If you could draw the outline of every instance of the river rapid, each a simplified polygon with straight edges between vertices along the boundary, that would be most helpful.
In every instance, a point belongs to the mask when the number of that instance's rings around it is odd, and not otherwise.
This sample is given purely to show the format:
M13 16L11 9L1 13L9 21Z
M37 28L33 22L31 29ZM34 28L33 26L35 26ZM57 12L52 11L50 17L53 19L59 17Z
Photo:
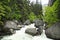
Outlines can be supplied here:
M47 38L45 34L45 30L43 30L43 33L41 35L35 36L30 35L25 33L25 30L28 28L35 28L33 23L32 25L31 23L31 25L26 26L20 29L21 30L16 30L16 33L12 35L8 36L4 36L1 40L53 40L48 38Z

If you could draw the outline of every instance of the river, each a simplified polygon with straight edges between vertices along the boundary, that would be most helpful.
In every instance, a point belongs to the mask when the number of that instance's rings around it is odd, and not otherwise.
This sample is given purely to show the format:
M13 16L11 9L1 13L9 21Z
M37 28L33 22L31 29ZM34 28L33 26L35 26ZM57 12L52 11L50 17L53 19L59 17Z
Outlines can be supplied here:
M32 25L31 23L31 25L26 26L20 29L21 30L16 30L16 33L12 35L8 36L4 36L1 40L53 40L48 38L47 38L45 34L45 30L43 30L43 33L41 35L35 36L30 35L25 33L25 30L28 28L35 28L33 23Z

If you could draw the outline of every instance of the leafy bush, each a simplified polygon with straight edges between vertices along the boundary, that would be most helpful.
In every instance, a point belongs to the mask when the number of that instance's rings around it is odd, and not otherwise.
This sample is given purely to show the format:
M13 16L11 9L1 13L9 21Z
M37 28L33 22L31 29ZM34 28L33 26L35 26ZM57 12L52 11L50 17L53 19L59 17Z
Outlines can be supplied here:
M15 15L14 13L11 17L11 19L14 19L19 20L21 17L21 15L16 13Z
M3 23L2 18L5 17L5 10L4 12L5 9L2 4L2 2L0 2L0 25L4 24Z
M42 5L38 4L35 4L31 5L29 1L30 0L0 0L0 19L1 23L6 20L13 20L14 19L23 21L23 22L29 18L29 20L33 21L34 19L42 17L39 15L43 13L39 11L43 10L42 9ZM29 4L30 4L30 5L29 6ZM29 13L30 13L30 14L29 15ZM37 15L36 16L36 14L37 14Z
M32 21L37 18L35 14L32 12L31 12L28 17L30 21Z
M43 15L41 14L40 14L36 17L41 20L42 18L43 20Z
M45 17L44 15L45 22L49 23L48 24L48 27L55 23L55 22L59 21L60 16L58 19L58 13L60 15L59 11L60 11L59 7L60 9L60 2L59 4L60 0L56 0L52 6L51 7L49 6L45 8L46 12L45 13Z
M52 7L47 7L46 10L45 14L44 19L48 24L52 24L56 22L58 19L57 20L57 15Z
M57 15L60 22L60 0L56 0L53 6L52 7Z

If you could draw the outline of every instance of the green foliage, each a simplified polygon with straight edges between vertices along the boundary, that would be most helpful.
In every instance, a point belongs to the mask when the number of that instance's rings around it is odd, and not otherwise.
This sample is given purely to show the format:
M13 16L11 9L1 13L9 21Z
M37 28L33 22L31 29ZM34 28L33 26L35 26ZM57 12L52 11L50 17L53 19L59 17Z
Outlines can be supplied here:
M4 23L1 21L4 16L5 18L5 10L4 12L5 9L2 4L2 2L0 2L0 25L2 25Z
M30 21L32 21L37 18L35 14L32 12L31 12L28 17Z
M43 16L42 13L38 15L37 14L37 18L41 20L42 18L43 20Z
M34 5L30 4L29 0L0 0L0 19L1 23L6 20L13 20L14 19L18 20L22 20L23 22L28 19L32 21L37 18L40 18L42 13L41 11L42 9L42 5L40 4L32 4ZM37 15L36 16L36 14L37 14Z
M60 22L60 0L56 0L53 6L52 7L57 15Z
M18 20L22 17L21 16L20 14L13 14L11 17L11 19L15 19Z
M60 11L59 13L60 9L60 0L56 0L53 5L54 6L49 7L51 6L46 7L45 10L46 10L44 18L45 22L49 23L48 24L48 26L50 26L56 22L59 21L60 16L59 18L60 14Z
M57 15L53 9L54 8L48 7L47 6L44 18L45 21L49 24L55 23L57 20Z

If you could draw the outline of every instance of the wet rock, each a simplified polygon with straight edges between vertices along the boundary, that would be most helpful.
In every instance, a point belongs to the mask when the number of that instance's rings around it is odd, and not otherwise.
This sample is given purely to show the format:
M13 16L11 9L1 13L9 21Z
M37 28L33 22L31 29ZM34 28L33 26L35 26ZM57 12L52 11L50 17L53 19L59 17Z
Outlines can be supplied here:
M16 32L12 29L5 28L0 31L0 36L9 35L14 34Z
M19 25L23 25L23 24L20 20L18 24Z
M48 38L50 38L58 40L60 39L60 22L58 22L56 23L50 27L51 28L46 29L45 33Z
M13 20L13 23L14 21L17 25L19 22L17 20Z
M43 31L43 26L40 26L37 30L39 35L41 35Z
M15 30L13 29L5 28L3 29L4 33L9 34L14 34L15 32Z
M34 20L35 26L35 27L39 28L39 27L44 25L44 22L42 20L36 19L38 20Z
M36 35L38 31L37 32L36 28L27 28L25 31L25 33L29 34L33 36L35 36Z
M18 29L19 28L25 27L25 25L17 25Z
M22 28L22 26L21 25L17 25L18 28Z
M48 23L46 21L44 24L44 29L45 31L48 27L47 28Z
M24 25L28 25L31 24L30 20L26 20L24 23Z
M7 28L17 30L21 28L18 28L16 23L12 21L7 21L4 26L4 28Z
M36 19L38 20L34 20L35 26L37 28L39 28L37 30L39 35L40 33L40 36L43 31L44 27L44 22L42 20Z
M9 29L9 30L11 33L12 34L13 34L17 32L13 29Z

